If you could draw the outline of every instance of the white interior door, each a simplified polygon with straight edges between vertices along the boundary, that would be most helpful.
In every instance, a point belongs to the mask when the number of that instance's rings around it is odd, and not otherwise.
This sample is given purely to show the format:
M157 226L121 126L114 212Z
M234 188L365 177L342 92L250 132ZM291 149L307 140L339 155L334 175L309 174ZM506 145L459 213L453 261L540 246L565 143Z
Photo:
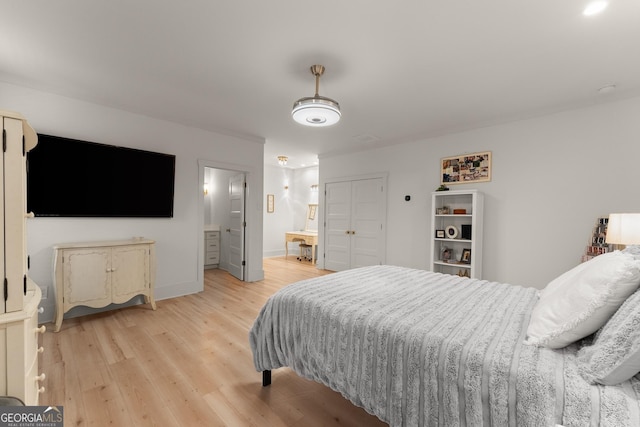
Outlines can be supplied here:
M229 235L229 247L228 260L229 272L240 280L244 280L244 262L245 222L245 185L246 181L245 174L241 173L230 178L229 183L230 211L230 227L226 230Z

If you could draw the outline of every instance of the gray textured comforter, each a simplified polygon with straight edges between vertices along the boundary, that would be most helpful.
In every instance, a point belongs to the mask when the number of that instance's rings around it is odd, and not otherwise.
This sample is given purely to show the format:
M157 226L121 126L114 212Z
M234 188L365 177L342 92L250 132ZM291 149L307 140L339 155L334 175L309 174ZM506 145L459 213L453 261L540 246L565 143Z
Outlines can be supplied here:
M343 394L346 398L392 426L456 425L535 426L640 425L638 398L640 381L634 379L618 386L591 386L580 377L575 361L576 345L560 350L551 350L523 344L531 310L538 297L535 289L391 266L374 266L345 271L289 285L272 296L262 309L250 332L250 341L256 369L262 371L287 366L302 376L322 383Z

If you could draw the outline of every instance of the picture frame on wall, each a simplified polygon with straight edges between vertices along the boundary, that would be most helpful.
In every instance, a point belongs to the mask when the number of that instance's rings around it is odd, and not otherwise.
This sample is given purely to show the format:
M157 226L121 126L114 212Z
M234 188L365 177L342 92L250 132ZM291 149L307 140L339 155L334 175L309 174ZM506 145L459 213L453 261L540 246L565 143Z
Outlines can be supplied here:
M491 170L492 164L490 151L473 153L450 157L442 158L440 162L440 170L441 184L457 184L474 183L491 181Z
M267 194L267 213L273 213L274 211L274 194Z

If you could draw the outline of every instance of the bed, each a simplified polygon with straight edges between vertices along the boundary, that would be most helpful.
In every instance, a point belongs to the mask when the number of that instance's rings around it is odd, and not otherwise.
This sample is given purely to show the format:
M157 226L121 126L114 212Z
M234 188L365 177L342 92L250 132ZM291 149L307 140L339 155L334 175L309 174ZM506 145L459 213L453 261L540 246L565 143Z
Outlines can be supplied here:
M519 426L626 426L640 426L640 380L634 377L640 366L616 370L616 384L603 385L612 368L599 366L610 362L611 354L600 354L620 347L615 334L634 335L640 323L640 292L634 292L640 284L640 262L627 257L620 269L629 269L633 260L632 277L624 276L625 286L577 296L567 291L583 293L585 276L603 270L603 264L592 266L592 260L562 275L543 290L387 265L358 268L298 282L281 289L265 303L248 334L256 370L263 373L263 385L269 385L271 370L287 366L301 376L321 383L339 392L353 403L392 426L468 425ZM587 306L588 317L583 311L573 315L558 334L558 325L548 325L550 307L541 303L550 301L554 309L567 310L559 301L568 296L569 306ZM635 363L640 353L634 344L625 347ZM541 323L551 329L534 331L532 325ZM605 322L592 322L595 311ZM629 363L627 356L618 356L615 361ZM604 269L600 276L611 276L611 270ZM617 322L609 322L621 312Z

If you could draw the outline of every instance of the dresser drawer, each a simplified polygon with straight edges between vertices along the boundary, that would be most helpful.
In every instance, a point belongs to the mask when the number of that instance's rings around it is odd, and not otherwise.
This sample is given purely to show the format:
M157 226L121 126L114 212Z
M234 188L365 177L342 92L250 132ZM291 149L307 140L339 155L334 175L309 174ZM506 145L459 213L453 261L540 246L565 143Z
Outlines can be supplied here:
M205 239L213 239L218 240L220 232L218 231L205 231Z
M217 241L211 241L207 240L205 243L205 247L207 252L212 251L219 251L219 242Z
M204 263L206 264L204 265L219 264L219 254L215 253L216 254L206 254Z

